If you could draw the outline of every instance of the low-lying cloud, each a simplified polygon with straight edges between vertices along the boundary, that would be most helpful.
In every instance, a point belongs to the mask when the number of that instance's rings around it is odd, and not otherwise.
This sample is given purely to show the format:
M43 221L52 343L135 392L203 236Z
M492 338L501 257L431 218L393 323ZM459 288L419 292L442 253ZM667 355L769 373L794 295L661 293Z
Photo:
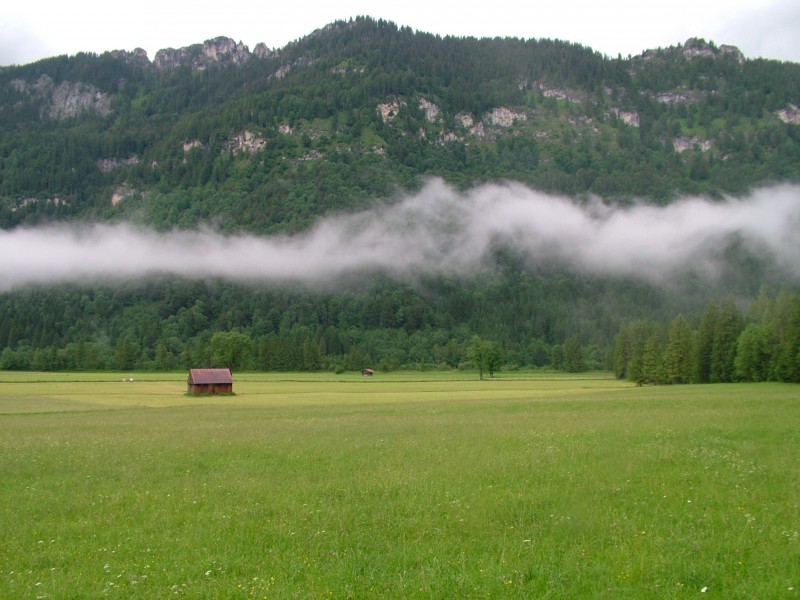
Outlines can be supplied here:
M608 206L599 201L582 202L540 193L516 183L483 185L463 194L434 179L416 194L364 212L321 219L310 231L290 236L223 235L207 230L160 233L126 224L61 225L0 231L0 291L31 284L126 281L159 274L195 278L223 278L237 281L335 284L337 280L364 273L382 273L405 280L421 274L469 274L486 267L497 247L510 247L531 265L556 263L564 268L596 274L639 277L663 283L679 272L692 271L713 278L720 267L720 249L732 239L765 258L790 281L800 281L800 186L786 185L761 189L744 198L718 201L691 197L663 207L641 204L624 208Z

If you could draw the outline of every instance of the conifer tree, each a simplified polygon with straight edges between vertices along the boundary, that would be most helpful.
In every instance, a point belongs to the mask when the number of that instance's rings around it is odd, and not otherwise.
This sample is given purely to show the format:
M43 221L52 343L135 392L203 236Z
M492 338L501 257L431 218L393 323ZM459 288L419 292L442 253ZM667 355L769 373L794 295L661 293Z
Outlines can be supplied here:
M771 330L766 326L758 324L749 323L738 337L736 354L734 363L736 378L743 381L768 381L772 362L772 352L775 346Z
M693 379L693 357L692 353L693 335L691 327L687 319L681 314L674 318L669 327L665 358L665 373L667 382L677 384L690 383Z
M717 326L718 312L718 307L716 302L712 300L709 302L701 321L697 336L695 348L696 370L696 375L698 383L709 383L711 380L711 356L714 343L714 333Z
M714 383L735 381L735 360L738 337L743 327L743 319L739 310L732 300L726 300L720 305L712 337L709 380Z
M664 374L664 347L659 336L653 333L645 342L641 356L641 365L636 383L640 385L645 384L655 385L663 383L665 379Z

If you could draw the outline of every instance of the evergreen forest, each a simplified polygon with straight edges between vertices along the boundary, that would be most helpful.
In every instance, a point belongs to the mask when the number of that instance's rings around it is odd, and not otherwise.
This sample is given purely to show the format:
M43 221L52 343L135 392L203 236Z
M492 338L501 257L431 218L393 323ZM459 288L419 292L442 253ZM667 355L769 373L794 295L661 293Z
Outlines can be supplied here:
M160 232L207 229L223 235L289 236L311 230L321 219L391 205L435 178L462 192L490 182L513 181L540 192L611 207L667 206L689 196L720 202L772 185L800 183L800 64L744 57L737 49L698 39L628 57L607 57L579 44L543 39L440 37L365 16L332 24L279 49L247 49L224 37L158 54L152 61L139 50L54 57L31 64L0 67L0 226L5 233L66 223L125 223ZM553 368L574 371L604 369L642 384L774 380L800 382L800 280L769 266L769 259L733 242L721 248L727 270L712 282L688 273L670 286L634 276L597 274L527 261L510 247L496 247L487 269L459 274L432 273L405 280L379 273L324 287L162 275L123 282L74 282L17 286L0 284L0 369L67 370L166 370L225 365L240 370L481 369Z

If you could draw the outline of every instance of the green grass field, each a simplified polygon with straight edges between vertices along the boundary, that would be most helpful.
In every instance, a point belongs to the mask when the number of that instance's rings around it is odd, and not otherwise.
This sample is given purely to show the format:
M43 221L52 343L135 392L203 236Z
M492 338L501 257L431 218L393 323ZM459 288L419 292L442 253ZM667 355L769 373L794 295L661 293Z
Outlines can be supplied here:
M601 373L575 377L521 372L479 382L474 374L454 373L381 373L370 379L350 374L235 374L234 396L193 398L185 395L185 374L84 374L0 373L0 598L548 598L796 598L800 589L800 387L780 384L719 385L637 388Z

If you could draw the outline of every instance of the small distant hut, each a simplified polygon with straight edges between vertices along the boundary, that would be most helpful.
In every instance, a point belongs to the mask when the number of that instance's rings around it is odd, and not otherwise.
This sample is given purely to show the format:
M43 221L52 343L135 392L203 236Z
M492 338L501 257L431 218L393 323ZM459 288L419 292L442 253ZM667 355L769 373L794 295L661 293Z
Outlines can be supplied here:
M229 369L226 368L222 369L190 369L188 380L188 393L192 395L203 394L230 394L234 392L232 388L233 382L232 375Z
M374 375L374 371L371 369L366 368L361 371L362 376L372 376Z

